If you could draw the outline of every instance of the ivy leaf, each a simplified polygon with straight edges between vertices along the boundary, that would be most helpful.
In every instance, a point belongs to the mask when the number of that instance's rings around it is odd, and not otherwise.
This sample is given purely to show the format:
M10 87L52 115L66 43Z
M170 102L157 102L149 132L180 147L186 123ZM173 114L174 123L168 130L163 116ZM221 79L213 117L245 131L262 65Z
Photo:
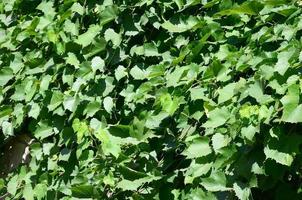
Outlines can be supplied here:
M23 198L27 200L34 200L34 195L33 190L30 184L26 184L23 191Z
M218 98L218 102L219 104L229 100L230 99L234 96L234 92L236 85L236 83L231 83L227 85L226 86L219 90L218 91L219 96Z
M251 196L251 193L250 188L244 187L243 184L234 183L233 186L235 193L238 198L242 200L249 200Z
M94 39L97 35L101 29L101 27L97 25L94 25L90 26L88 30L84 33L78 36L78 38L75 42L83 46L84 47L85 47L92 43Z
M291 155L287 153L277 151L279 150L274 149L270 149L269 145L268 147L267 145L264 149L264 153L266 157L267 158L275 160L276 162L281 164L283 165L290 166L292 164L293 160L294 159L292 155Z
M68 56L66 59L66 63L67 63L74 66L75 68L79 68L80 63L74 53L70 53L69 51Z
M10 80L14 77L13 70L9 68L5 67L6 68L2 68L0 71L0 87L2 87L6 85L9 81Z
M104 34L105 39L107 42L110 41L113 43L113 48L117 48L121 43L122 39L121 36L112 29L107 29Z
M202 157L208 155L212 152L212 150L209 144L210 141L209 138L205 137L199 137L201 138L196 138L192 141L190 142L188 147L184 152L183 154L187 156L187 158L195 158Z
M72 194L73 197L78 198L90 198L94 197L94 190L93 186L89 185L77 185L79 186L74 186L71 188Z
M106 98L105 96L103 103L105 110L109 113L111 113L113 106L113 99L111 97L107 96Z
M101 146L104 153L106 155L112 154L113 156L117 158L119 155L121 151L120 145L119 145L121 141L120 140L119 138L111 135L108 131L108 130L101 129L95 133L95 137L100 141L102 142L102 146Z
M130 70L130 74L134 79L138 80L142 80L146 78L145 72L137 66L135 66Z
M117 80L118 81L127 75L126 68L120 65L119 65L117 69L115 71L115 77Z
M215 108L214 110L210 111L208 115L208 119L203 125L203 127L208 128L215 128L220 126L224 124L229 119L230 115L230 114L227 108L226 107L222 107L220 108Z
M38 200L40 200L44 198L46 196L44 191L47 190L47 185L43 184L37 184L34 189L34 193L35 197L37 197Z
M2 125L2 131L4 135L5 136L7 137L12 136L14 135L14 131L13 126L10 122L6 121L3 121L1 127Z
M205 178L200 179L202 180L200 184L208 191L212 191L214 192L221 191L225 191L229 189L226 186L226 178L224 173L220 171L212 171L212 172L210 176L211 177Z
M93 117L91 116L95 115L96 112L98 112L101 106L101 104L99 102L95 101L94 102L90 102L85 109L84 112L87 116L88 117Z
M302 122L302 114L301 116L302 109L302 105L298 105L299 101L299 97L300 93L299 90L299 86L294 84L288 88L288 92L281 100L284 110L283 108L283 113L281 119L281 120L286 122L295 123Z
M97 56L93 58L91 62L92 63L91 65L94 72L96 72L98 69L101 73L102 72L104 71L105 63L103 59L101 57Z
M286 71L287 71L290 66L289 60L292 56L294 52L294 49L289 49L291 50L282 51L282 52L278 54L278 62L276 63L275 70L277 72L281 75L284 75Z
M63 98L64 98L62 93L59 91L54 91L52 94L51 101L50 99L50 103L47 107L49 111L51 111L55 110L58 106L62 104L63 100Z
M170 21L166 21L162 24L161 25L162 27L172 33L178 33L185 32L192 29L194 26L198 24L198 21L195 17L191 16L190 16L186 19L179 19L179 21L175 23L174 23Z
M12 177L7 184L7 190L10 194L14 196L16 194L18 186L18 175L17 177L16 175Z
M50 136L54 134L53 129L52 127L48 126L45 122L41 122L38 126L34 132L34 136L39 139L41 139L41 140Z
M160 98L161 106L162 104L162 109L171 115L173 115L176 110L178 109L179 105L181 102L180 103L180 98L176 97L172 98L172 96L171 95L167 93L167 94L162 95Z

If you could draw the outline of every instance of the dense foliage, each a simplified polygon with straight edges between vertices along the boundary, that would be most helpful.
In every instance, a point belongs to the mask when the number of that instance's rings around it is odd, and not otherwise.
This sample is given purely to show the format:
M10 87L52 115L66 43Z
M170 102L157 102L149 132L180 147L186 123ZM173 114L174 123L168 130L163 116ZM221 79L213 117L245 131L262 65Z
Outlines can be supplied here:
M35 139L30 148L32 158L28 165L23 165L0 180L0 196L9 193L7 199L70 199L81 198L104 199L186 199L190 200L235 199L301 199L302 179L302 105L300 100L302 88L302 19L300 1L280 0L75 0L1 0L0 6L0 123L2 131L0 141L2 145L12 136L28 133Z

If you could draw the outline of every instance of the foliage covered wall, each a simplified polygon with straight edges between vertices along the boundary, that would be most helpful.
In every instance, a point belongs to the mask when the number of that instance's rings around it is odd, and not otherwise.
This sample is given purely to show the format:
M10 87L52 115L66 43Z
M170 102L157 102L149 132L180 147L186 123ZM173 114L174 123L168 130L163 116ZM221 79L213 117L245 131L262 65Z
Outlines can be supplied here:
M302 19L300 2L284 0L79 0L1 0L0 6L0 123L2 131L0 142L3 146L10 137L25 133L30 134L35 140L30 148L32 158L28 165L23 165L0 180L0 194L6 194L8 199L73 199L80 198L103 199L186 199L190 200L235 199L301 199L302 169L301 145L302 141L302 106L301 102L302 80Z

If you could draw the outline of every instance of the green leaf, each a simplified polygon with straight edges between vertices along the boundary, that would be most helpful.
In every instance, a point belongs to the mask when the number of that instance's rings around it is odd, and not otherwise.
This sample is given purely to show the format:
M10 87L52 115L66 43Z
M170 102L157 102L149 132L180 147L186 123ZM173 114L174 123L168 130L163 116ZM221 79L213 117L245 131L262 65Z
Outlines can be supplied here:
M78 198L93 198L94 196L94 189L92 185L77 185L79 186L74 186L71 188L72 194L73 197Z
M211 177L205 178L200 179L202 180L200 184L208 191L216 192L219 191L225 191L229 189L226 186L226 178L224 173L220 171L212 171L212 172L210 176Z
M85 14L84 13L84 9L81 5L81 4L78 3L74 3L71 8L71 11L76 12L81 15Z
M146 183L149 183L155 180L157 180L160 178L158 177L144 177L146 178L142 178L131 181L124 179L117 184L117 188L120 188L125 191L130 190L135 191L141 186Z
M34 195L32 187L30 184L26 184L28 185L25 185L23 192L23 198L26 200L34 200Z
M101 146L104 153L106 155L112 154L113 156L117 158L119 155L121 151L120 145L119 145L121 141L118 137L112 136L107 130L101 129L95 133L95 137L102 142L102 144Z
M161 24L161 27L167 30L172 33L178 33L185 32L192 29L194 26L198 24L198 19L192 16L190 16L186 19L179 19L179 21L175 23L174 23L170 21L165 21L165 22Z
M33 103L30 107L30 111L28 112L28 116L30 117L34 117L32 118L37 119L38 115L39 116L41 108L40 108L39 104L35 103Z
M261 11L262 7L263 7L261 3L256 1L247 1L240 5L232 7L232 8L221 11L217 13L216 12L216 16L231 15L240 15L244 14L251 15L256 15Z
M44 122L40 122L38 126L34 132L34 136L39 139L41 139L41 140L54 134L53 129L52 127L48 126L49 125Z
M234 183L233 186L233 188L237 197L241 200L249 200L251 197L251 192L250 188L242 186L244 185L242 184Z
M187 148L184 152L183 154L187 156L187 158L196 158L205 156L209 155L212 151L212 150L209 144L210 141L209 138L205 137L198 137L193 140L194 141L189 142L189 144Z
M91 117L95 115L95 113L99 111L101 107L101 104L99 102L95 101L94 102L90 102L87 106L84 111L84 114L88 115L87 116L87 117Z
M105 109L108 113L111 113L112 109L114 105L113 103L113 99L111 97L107 96L108 97L105 97L103 101L103 105Z
M101 73L102 72L104 71L105 63L103 59L101 57L97 56L93 58L91 62L92 63L91 65L94 72L96 72L98 69Z
M302 122L302 114L301 116L302 109L302 105L298 105L299 101L300 92L299 90L299 86L295 84L289 87L288 90L287 94L280 100L282 102L283 106L283 111L282 115L281 120L286 122L295 123Z
M49 111L51 111L55 110L58 106L62 104L63 100L63 98L64 98L62 93L59 91L54 91L52 94L51 101L50 99L50 103L47 107Z
M264 153L267 159L269 158L270 159L274 160L278 163L283 164L281 165L291 166L292 163L294 158L293 157L293 156L287 153L281 152L275 149L270 149L269 145L264 148Z
M120 46L122 40L121 35L117 33L112 29L107 29L104 34L105 39L107 42L110 41L113 43L113 48L115 48L119 47L119 44Z
M208 173L210 170L212 166L212 163L199 164L195 163L195 159L191 164L187 171L186 170L185 179L185 184L189 184L193 183L194 179L202 176Z
M7 184L7 190L10 194L14 196L16 194L18 186L18 176L16 175L12 177Z
M110 6L106 6L102 12L100 14L100 19L101 25L104 25L110 22L116 18L119 12L118 6L117 5L114 5Z
M223 103L229 100L234 96L234 92L236 85L236 83L231 83L227 85L219 90L218 91L219 96L218 99L218 104Z
M175 111L179 108L180 102L181 104L180 98L176 97L171 98L173 97L168 93L165 94L160 97L160 102L163 110L167 112L169 115L173 115Z
M230 143L231 139L226 135L222 135L221 133L217 133L213 135L212 140L213 149L216 151L217 151L222 148L226 146Z
M47 185L40 183L41 184L37 184L34 189L34 196L39 200L43 199L46 195L45 192L47 189Z
M13 70L7 67L3 68L0 71L0 87L2 87L6 85L9 81L10 80L14 77Z
M101 27L97 25L93 25L88 28L87 32L83 33L84 34L79 35L75 42L83 46L84 47L88 46L89 45L93 42L94 39L100 31L101 29Z
M146 75L144 71L137 66L134 66L130 71L130 75L136 80L142 80L146 78Z
M80 63L77 58L75 54L74 53L70 53L69 51L68 56L66 59L66 63L72 65L76 68L79 68Z
M291 50L282 51L282 52L278 54L278 62L276 63L275 70L277 72L281 75L284 75L286 71L287 71L290 66L289 60L292 56L295 51L294 49L289 49Z
M73 121L72 126L73 130L76 132L77 136L77 142L78 144L81 143L83 138L87 133L89 129L89 128L85 122L82 122L77 118Z
M230 116L230 114L227 108L226 107L222 107L220 108L216 108L208 113L208 119L203 125L203 127L208 128L215 128L220 126L226 123Z
M6 121L4 121L1 126L2 126L2 131L4 135L4 136L8 137L10 136L14 136L14 131L13 126L10 122Z
M4 179L0 178L0 191L5 187L5 183Z
M115 71L115 77L117 80L118 81L127 75L126 68L120 65L119 65Z

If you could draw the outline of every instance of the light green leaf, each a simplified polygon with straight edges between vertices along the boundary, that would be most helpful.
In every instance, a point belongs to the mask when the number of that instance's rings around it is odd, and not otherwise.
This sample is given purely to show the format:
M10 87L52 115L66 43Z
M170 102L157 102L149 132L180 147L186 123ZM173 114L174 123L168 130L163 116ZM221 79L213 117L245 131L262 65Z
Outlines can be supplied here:
M230 99L234 96L234 90L236 86L236 83L231 83L227 85L219 90L218 91L219 96L218 98L218 102L219 104L229 100Z
M36 130L34 132L34 136L39 139L41 139L41 140L54 134L53 128L47 125L46 123L42 122L38 125L38 126Z
M160 102L163 110L167 112L168 114L173 115L175 111L179 108L180 102L181 104L180 98L176 97L171 98L173 97L168 93L165 94L160 97Z
M77 118L73 121L72 126L73 130L76 132L77 136L77 143L79 144L81 143L83 138L87 133L89 129L88 125L87 125L84 120L83 122L81 121Z
M87 116L87 117L91 117L95 115L95 113L99 111L101 107L101 104L99 102L95 101L94 102L90 102L87 106L84 111L84 114L88 115Z
M202 178L202 180L200 184L208 191L216 192L221 191L225 191L229 189L226 186L226 178L224 173L220 171L212 171L210 177L206 178Z
M131 76L136 80L142 80L146 78L146 75L144 71L137 66L134 66L130 71Z
M80 63L77 58L75 54L74 53L70 53L69 51L68 56L69 57L65 58L67 64L73 65L75 68L79 68Z
M259 130L259 128L252 125L247 126L249 127L243 127L241 131L242 136L250 141L253 141L254 137L254 136Z
M189 184L193 183L194 179L206 174L209 172L212 166L212 163L198 164L193 160L185 174L185 184Z
M251 196L251 192L250 188L242 186L244 185L242 184L234 183L233 186L233 188L237 197L241 200L249 200Z
M38 184L37 184L34 189L34 193L35 197L39 200L43 199L46 195L45 192L47 189L47 185L46 185L42 183Z
M152 43L146 43L143 45L144 51L144 55L148 57L154 56L158 56L159 55L157 47Z
M222 135L221 133L217 133L213 135L212 140L213 149L216 151L223 147L227 146L231 140L227 135Z
M278 62L276 63L275 70L277 72L281 75L284 75L286 71L287 71L290 66L289 60L292 56L295 51L294 49L289 49L291 50L282 51L282 52L278 54Z
M73 96L73 97L70 96L68 97L69 96L65 97L63 104L63 105L65 109L70 111L73 112L75 111L79 103L79 98L77 96Z
M278 163L283 164L281 165L291 166L292 163L294 158L293 157L293 156L287 153L281 152L277 151L279 150L274 149L270 149L269 146L266 146L264 149L264 153L267 159L269 158L270 159L274 160Z
M6 121L4 121L1 126L2 126L2 131L4 135L5 136L7 137L12 136L14 135L14 131L13 126L10 122Z
M196 138L192 141L191 141L186 150L185 150L183 154L187 156L187 158L196 158L205 156L209 155L212 151L212 150L209 144L210 142L209 138L205 137L200 137Z
M71 8L71 11L76 12L81 15L85 14L84 13L84 9L82 5L76 2L76 3L73 4Z
M104 34L105 39L107 42L110 41L113 43L113 48L115 48L119 47L119 44L120 46L122 40L121 35L117 33L112 29L110 29L110 28L106 30Z
M126 68L120 65L119 65L115 71L115 77L117 80L118 81L127 75Z
M2 87L6 85L9 81L10 80L14 77L13 70L7 67L3 68L0 71L0 87Z
M229 119L230 115L230 114L227 108L226 107L222 107L220 108L216 108L208 113L208 119L203 125L203 127L208 128L215 128L220 126L224 124Z
M288 90L287 94L280 100L282 102L283 106L283 113L281 119L283 121L293 123L297 123L302 122L302 114L301 116L302 110L302 104L298 105L299 101L300 92L299 90L299 86L295 84L289 87Z
M59 91L53 91L53 92L49 105L47 107L49 111L51 111L55 110L58 106L62 104L63 100L63 94Z
M179 19L179 21L175 23L174 23L170 21L166 21L162 24L161 25L162 27L172 33L178 33L185 32L192 29L194 26L198 24L198 19L192 16L188 17L190 18L184 19Z
M113 99L111 97L107 96L108 97L105 97L103 101L103 105L105 109L108 113L111 113L113 106Z
M84 33L80 35L79 36L77 40L75 42L83 46L84 47L85 47L92 43L94 39L97 35L101 29L101 27L97 25L93 25L91 26L90 26L88 30Z
M28 185L25 185L23 192L23 198L26 200L34 200L34 195L32 187L30 184L26 184Z
M16 175L12 177L9 181L7 185L7 190L10 194L14 196L16 194L18 186L18 176Z
M105 63L103 59L101 57L97 56L93 58L91 62L92 63L91 65L94 72L96 72L98 69L101 73L102 72L104 71Z
M95 133L95 137L101 141L102 143L101 147L105 155L113 154L112 155L117 158L119 155L121 151L120 145L121 141L121 139L117 137L111 135L108 131L109 130L101 129Z

